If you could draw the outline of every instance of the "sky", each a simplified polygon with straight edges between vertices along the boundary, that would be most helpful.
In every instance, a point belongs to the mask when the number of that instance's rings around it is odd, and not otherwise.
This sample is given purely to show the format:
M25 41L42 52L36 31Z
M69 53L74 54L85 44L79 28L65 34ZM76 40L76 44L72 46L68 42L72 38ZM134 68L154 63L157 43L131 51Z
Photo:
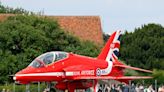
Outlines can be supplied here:
M163 3L164 5L164 0L0 0L1 4L7 6L14 8L23 8L23 9L35 12L44 11L45 16L46 15L63 16L100 16L101 20L101 24L103 32L108 33L110 34L116 30L121 30L125 31L126 30L130 32L130 31L134 31L134 29L140 27L144 24L152 23L156 23L160 24L164 27L164 8Z

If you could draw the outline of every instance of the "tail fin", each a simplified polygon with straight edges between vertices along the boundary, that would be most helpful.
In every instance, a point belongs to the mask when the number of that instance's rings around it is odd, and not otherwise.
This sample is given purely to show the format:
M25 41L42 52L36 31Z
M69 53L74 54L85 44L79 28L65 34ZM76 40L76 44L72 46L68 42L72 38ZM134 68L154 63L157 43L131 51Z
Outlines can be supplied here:
M115 31L110 37L106 44L97 58L100 59L107 60L105 61L111 62L109 61L113 62L118 58L120 45L120 41L121 31L119 30L117 31Z

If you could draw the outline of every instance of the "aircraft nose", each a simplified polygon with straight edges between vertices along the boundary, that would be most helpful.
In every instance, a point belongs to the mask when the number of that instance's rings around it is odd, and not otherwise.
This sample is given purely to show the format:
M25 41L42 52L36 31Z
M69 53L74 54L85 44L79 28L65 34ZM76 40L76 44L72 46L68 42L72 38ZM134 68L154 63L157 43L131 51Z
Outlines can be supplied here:
M15 81L17 80L17 79L15 75L13 77L14 82Z
M15 81L19 81L23 78L22 77L18 75L23 74L24 74L24 71L22 70L18 72L13 76L13 80Z
M18 76L17 73L13 76L13 80L16 81L20 81L21 77Z
M21 75L28 73L31 68L30 67L26 67L28 68L23 69L15 74L13 77L14 82L15 81L19 81L22 80L22 76Z
M24 78L23 77L15 75L13 78L14 81L19 84L28 84L29 82L30 81L24 80Z

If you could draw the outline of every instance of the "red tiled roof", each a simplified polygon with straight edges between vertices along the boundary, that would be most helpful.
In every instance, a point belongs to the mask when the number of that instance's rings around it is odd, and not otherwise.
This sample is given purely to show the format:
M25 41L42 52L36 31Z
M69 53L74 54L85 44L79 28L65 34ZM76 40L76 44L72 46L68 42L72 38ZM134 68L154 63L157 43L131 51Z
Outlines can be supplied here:
M52 17L56 19L57 19L57 20L62 28L71 33L75 35L76 36L80 37L80 39L84 40L88 40L93 42L98 45L103 45L103 42L102 31L100 18L97 16L50 16L51 19Z

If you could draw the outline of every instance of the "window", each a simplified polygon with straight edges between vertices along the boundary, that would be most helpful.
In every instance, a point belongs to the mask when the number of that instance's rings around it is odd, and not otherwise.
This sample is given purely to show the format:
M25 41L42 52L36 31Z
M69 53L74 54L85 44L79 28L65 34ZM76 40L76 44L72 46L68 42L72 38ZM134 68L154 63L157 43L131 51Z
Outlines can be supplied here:
M46 65L48 65L54 62L65 58L68 57L68 53L64 52L48 52L46 53L41 55L32 61L32 63L28 66L31 66L37 68L42 67Z
M36 61L35 60L32 64L32 66L36 67L40 67L41 65L41 63Z
M56 53L56 56L55 61L57 61L63 59L67 57L67 54L64 52L58 52L60 53Z
M31 64L28 66L30 66L37 68L45 66L44 65L44 63L38 59L34 59L36 60L33 60Z
M43 57L43 61L45 65L51 64L53 62L54 58L54 54L53 53L49 53L47 54Z

